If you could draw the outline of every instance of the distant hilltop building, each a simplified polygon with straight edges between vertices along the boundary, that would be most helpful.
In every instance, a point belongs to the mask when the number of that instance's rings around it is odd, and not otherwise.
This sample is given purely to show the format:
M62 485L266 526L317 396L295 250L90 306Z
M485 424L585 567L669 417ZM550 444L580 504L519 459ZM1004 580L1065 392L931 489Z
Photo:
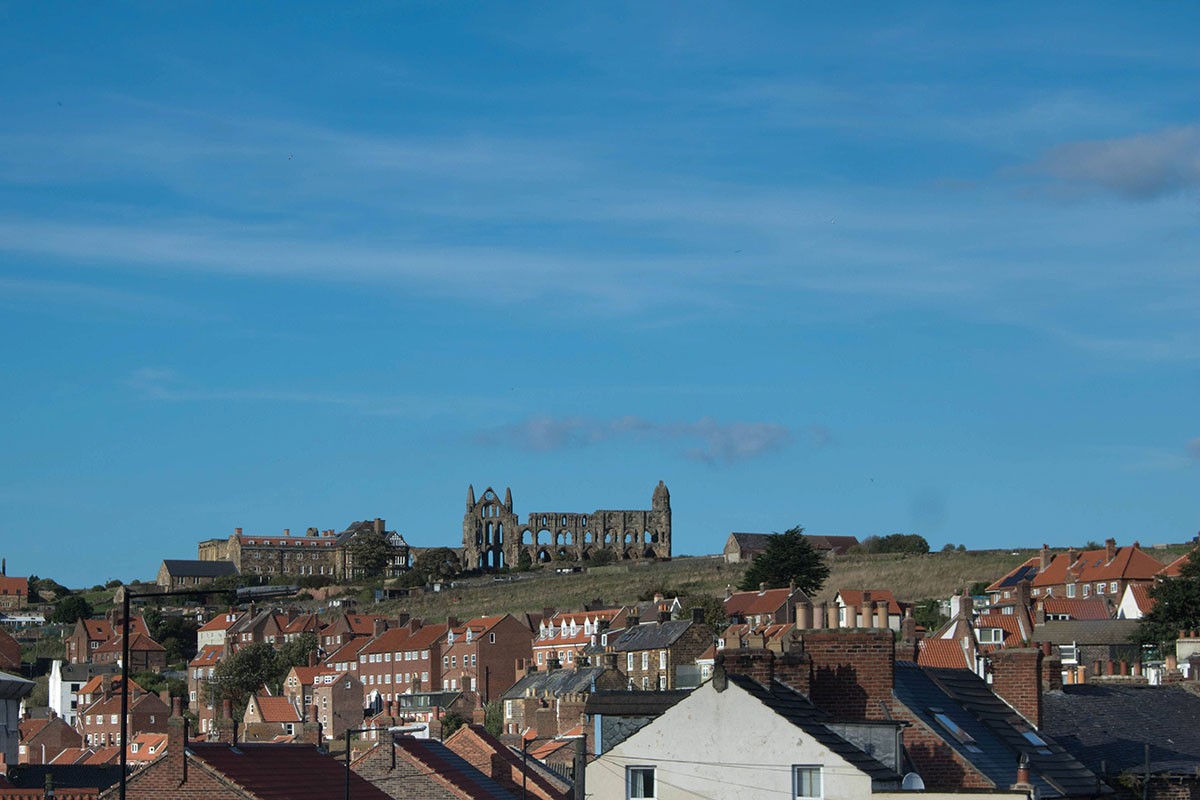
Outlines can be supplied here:
M729 535L723 551L724 558L727 563L749 562L764 551L771 536L776 534L734 532ZM855 536L823 536L803 534L816 551L840 556L859 543Z
M587 562L601 551L611 552L620 560L671 559L671 512L669 491L661 480L653 491L650 510L598 510L590 513L532 512L523 524L513 510L511 490L507 488L502 502L490 487L477 499L472 485L468 489L463 527L463 566L468 569L496 570L505 566L518 567L524 554L530 564L543 563L556 559Z
M401 534L386 530L385 520L377 518L353 523L340 533L330 530L320 531L316 528L309 528L304 536L292 536L287 528L282 535L264 535L246 534L239 526L228 539L218 538L201 541L198 546L198 559L202 561L230 561L241 575L327 575L337 579L359 576L362 570L355 567L352 544L355 538L367 532L383 533L392 549L392 556L386 571L386 576L395 577L412 567L413 553Z

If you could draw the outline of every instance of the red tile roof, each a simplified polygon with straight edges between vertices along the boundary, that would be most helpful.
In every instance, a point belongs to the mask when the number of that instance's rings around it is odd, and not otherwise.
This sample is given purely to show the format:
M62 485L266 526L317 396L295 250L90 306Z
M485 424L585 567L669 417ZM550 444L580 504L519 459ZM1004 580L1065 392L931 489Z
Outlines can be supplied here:
M348 642L336 651L325 658L323 662L327 664L346 663L352 663L357 662L359 654L367 645L371 643L371 640L363 638L355 638Z
M251 702L257 705L263 722L272 723L297 723L302 721L296 709L287 698L283 697L255 695Z
M28 597L28 578L24 577L16 577L0 576L0 595L12 595Z
M224 647L219 645L205 645L189 663L189 667L200 667L215 666L221 659Z
M226 630L238 621L238 619L246 612L236 612L228 611L219 613L198 629L201 632L221 631Z
M962 669L971 669L961 641L957 639L926 638L918 640L918 653L917 664L922 667Z
M1112 618L1106 601L1102 598L1067 598L1047 597L1042 599L1043 608L1048 615L1067 615L1076 620L1090 619L1095 620Z
M1191 553L1187 553L1174 560L1161 569L1157 576L1165 578L1172 577L1180 577L1183 566L1189 562Z
M1003 645L1007 647L1018 646L1025 642L1031 632L1022 630L1020 619L1016 614L993 614L980 614L974 623L974 629L997 628L1003 630L1005 634Z
M101 690L103 676L97 675L88 680L77 692L79 696L98 694ZM113 692L119 692L123 680L120 675L111 675L111 684ZM130 693L144 693L144 689L138 685L136 681L130 678Z
M1068 568L1078 583L1097 581L1120 580L1150 580L1162 569L1163 565L1136 546L1126 546L1117 549L1114 557L1110 562L1105 549L1091 550L1078 553L1075 561L1069 563L1069 554L1056 554L1046 569L1034 576L1031 582L1034 587L1053 586L1067 583Z
M306 744L239 743L236 748L224 743L193 743L190 748L195 759L238 785L254 800L327 800L344 796L347 777L344 766L339 760ZM390 800L389 796L353 771L350 775L351 796L359 800Z
M354 651L355 655L412 650L423 650L446 634L447 628L445 624L424 626L413 632L407 627L393 628L368 641L357 640L361 649ZM325 662L336 662L340 659L330 657ZM355 660L354 657L343 660ZM339 652L347 648L343 647Z
M165 648L147 635L140 633L131 633L129 648L131 652L165 652ZM123 652L122 636L116 636L102 644L91 652L95 653Z
M736 592L724 600L724 608L727 616L741 615L768 614L775 612L786 603L792 590L785 588L751 592Z
M1138 583L1130 586L1136 604L1140 612L1144 615L1150 611L1155 606L1155 600L1150 595L1150 584Z

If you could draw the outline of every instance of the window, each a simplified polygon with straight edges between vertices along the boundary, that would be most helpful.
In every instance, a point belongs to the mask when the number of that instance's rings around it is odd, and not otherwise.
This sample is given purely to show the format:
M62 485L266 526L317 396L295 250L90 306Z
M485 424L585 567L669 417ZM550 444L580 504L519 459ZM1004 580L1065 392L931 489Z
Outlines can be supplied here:
M641 655L641 666L643 670L649 670L649 651L643 651Z
M667 669L667 650L659 650L659 669Z
M1114 581L1110 583L1110 594L1118 594L1118 582Z
M626 773L627 785L627 798L635 798L652 799L657 797L656 790L655 767L638 766L636 767L627 767Z
M627 654L627 671L633 670L634 666L634 654L631 652Z
M978 641L982 644L997 644L1004 642L1004 633L1003 629L997 628L983 628L978 630Z
M971 735L946 715L942 709L936 708L929 708L937 723L969 752L978 753L982 752Z
M1096 592L1098 595L1102 595L1106 593L1106 584L1102 582L1096 585Z
M799 800L809 800L822 797L821 766L793 766L793 796Z
M1091 584L1083 584L1083 597L1089 597L1091 593Z
M489 643L493 645L496 641L496 637L494 632L490 633L489 634Z
M1074 584L1069 584L1066 588L1066 596L1069 598L1074 598L1076 593L1076 588Z

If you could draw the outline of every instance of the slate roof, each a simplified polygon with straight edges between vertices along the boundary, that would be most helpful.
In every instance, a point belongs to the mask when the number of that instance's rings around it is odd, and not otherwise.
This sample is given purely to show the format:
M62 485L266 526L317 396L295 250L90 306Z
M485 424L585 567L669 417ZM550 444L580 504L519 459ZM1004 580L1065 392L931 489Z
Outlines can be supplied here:
M95 787L102 790L119 782L120 776L120 766L49 765L22 764L10 766L7 778L15 788L33 788L40 789L44 787L47 773L52 773L55 788L78 788Z
M1130 644L1132 636L1139 626L1139 620L1121 619L1106 619L1104 620L1084 620L1050 621L1038 626L1033 637L1036 641L1057 644L1067 644L1071 643L1101 645Z
M1145 686L1088 684L1064 686L1062 691L1046 694L1043 701L1044 729L1091 770L1099 772L1103 761L1109 775L1144 767L1145 744L1150 744L1150 768L1153 773L1183 773L1194 776L1200 760L1200 698L1180 686Z
M747 676L730 674L727 680L757 699L774 712L805 732L819 743L871 777L873 782L897 783L902 779L899 774L827 728L824 723L829 718L803 696L777 681L768 689Z
M514 699L524 697L531 692L538 696L560 696L567 694L591 692L593 683L606 671L602 665L577 669L561 669L550 671L540 671L525 675L508 690L502 694L501 699Z
M12 674L0 672L0 699L20 699L29 696L32 692L35 685L33 682Z
M691 690L665 690L661 691L610 691L594 692L589 695L585 705L585 713L591 715L597 714L615 716L649 717L660 715L688 695Z
M194 758L244 789L250 797L260 800L323 800L344 796L346 781L346 773L343 764L335 758L320 751L315 746L304 744L240 743L235 747L224 743L194 743L188 748ZM389 800L389 796L357 774L350 774L351 796L363 800Z
M166 559L162 562L169 575L176 578L186 577L191 578L213 578L238 575L237 569L233 562L227 561L187 560Z
M689 620L673 620L661 623L655 622L642 623L625 629L615 641L610 638L610 648L616 652L625 652L658 649L666 649L682 636L693 623Z
M1098 778L1049 736L1037 733L977 676L968 670L921 668L911 662L897 661L894 676L894 696L960 755L1002 789L1016 782L1017 763L1022 753L1029 754L1031 777L1042 798L1093 796L1097 793ZM970 743L965 743L944 729L935 717L935 712L945 715L970 737ZM1045 744L1039 745L1025 736L1031 732Z
M738 546L739 550L752 552L764 550L772 534L737 532L732 532L730 536Z

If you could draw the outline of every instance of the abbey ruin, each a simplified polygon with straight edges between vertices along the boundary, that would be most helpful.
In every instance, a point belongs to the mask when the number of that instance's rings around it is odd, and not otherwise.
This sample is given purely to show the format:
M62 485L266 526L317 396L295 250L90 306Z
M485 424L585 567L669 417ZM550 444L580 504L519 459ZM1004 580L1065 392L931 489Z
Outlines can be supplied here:
M463 527L463 565L465 569L496 570L508 565L515 568L521 564L523 555L527 563L546 563L556 558L584 562L591 560L598 551L610 551L620 560L667 559L671 558L671 512L669 491L661 480L653 491L650 510L597 510L591 513L531 512L523 525L513 510L511 490L506 488L503 502L490 487L476 500L473 486L469 485Z

